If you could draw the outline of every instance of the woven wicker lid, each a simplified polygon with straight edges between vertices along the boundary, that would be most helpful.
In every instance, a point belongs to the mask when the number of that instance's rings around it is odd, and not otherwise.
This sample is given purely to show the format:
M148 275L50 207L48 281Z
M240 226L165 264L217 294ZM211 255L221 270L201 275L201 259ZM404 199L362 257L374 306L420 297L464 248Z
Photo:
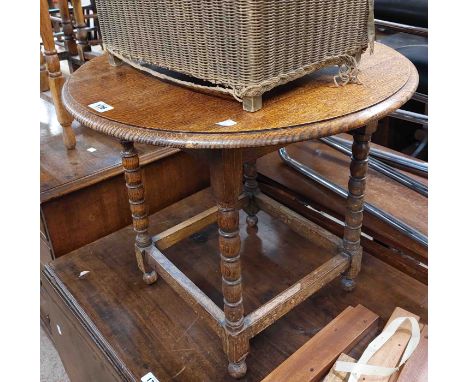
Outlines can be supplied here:
M190 89L164 82L129 66L111 67L105 57L96 58L80 68L68 80L64 87L63 94L65 106L78 121L91 128L109 135L142 143L185 148L219 148L252 147L288 143L330 135L351 130L383 116L398 108L412 97L418 82L417 71L409 60L392 49L377 43L374 55L365 54L362 59L360 79L363 85L349 84L343 87L335 87L333 77L338 68L330 68L311 74L284 86L278 88L265 95L263 109L255 113L244 112L236 101L213 95L200 93ZM87 106L100 101L110 105L114 109L101 113Z

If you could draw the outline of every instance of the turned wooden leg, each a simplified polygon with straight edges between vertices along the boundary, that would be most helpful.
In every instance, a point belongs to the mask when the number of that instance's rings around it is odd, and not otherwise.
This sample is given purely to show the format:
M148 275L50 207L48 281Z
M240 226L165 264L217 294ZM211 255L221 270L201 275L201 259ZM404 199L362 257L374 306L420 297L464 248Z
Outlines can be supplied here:
M57 118L63 129L63 140L67 149L72 149L75 147L76 141L74 133L71 126L73 119L71 115L65 109L62 101L61 92L64 82L64 78L60 69L60 62L56 51L51 24L49 16L47 0L41 0L40 7L40 23L41 37L43 41L46 65L49 77L49 85L57 116Z
M73 8L73 13L75 21L75 25L77 30L77 34L76 34L78 46L78 54L81 61L85 62L85 52L91 50L88 41L88 33L86 30L87 26L85 22L84 15L81 3L81 0L71 0Z
M138 267L143 272L143 280L148 284L154 283L157 279L157 275L155 271L148 266L146 258L147 252L152 245L152 241L148 231L149 222L144 197L144 187L142 181L142 176L139 164L139 159L138 154L134 146L133 142L127 141L121 141L123 149L121 153L122 162L125 172L125 177L133 223L133 227L136 235L135 249Z
M362 255L362 248L360 244L361 229L363 217L363 213L364 197L368 164L368 156L369 152L371 135L376 129L378 123L373 123L369 125L358 129L353 132L353 137L352 154L350 168L350 176L348 186L348 193L344 235L343 240L343 247L344 251L351 259L350 267L341 280L343 288L347 291L351 291L355 288L356 282L355 280L360 271Z
M242 295L239 224L238 198L241 190L242 166L242 150L230 149L213 151L210 166L211 186L217 202L218 210L219 245L225 320L224 326L226 331L224 346L229 362L228 371L231 376L239 378L245 375L247 369L245 361L249 348L248 338L235 335L244 327L244 311Z
M48 77L45 60L43 53L40 50L40 92L44 92L49 90L49 82Z
M245 194L249 197L249 201L247 205L244 209L248 216L247 215L246 221L249 227L255 227L258 222L258 217L255 215L259 212L259 208L255 200L255 195L258 191L257 174L256 165L256 161L244 163L244 190Z
M73 25L71 19L68 6L68 0L58 0L58 6L60 14L61 21L64 40L65 49L66 49L72 57L78 54L77 46L75 40L73 29Z

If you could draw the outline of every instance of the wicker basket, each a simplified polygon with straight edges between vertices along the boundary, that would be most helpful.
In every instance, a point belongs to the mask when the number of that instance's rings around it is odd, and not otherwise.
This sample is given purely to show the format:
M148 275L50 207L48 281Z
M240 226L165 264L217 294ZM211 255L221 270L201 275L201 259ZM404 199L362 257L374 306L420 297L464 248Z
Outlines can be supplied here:
M328 65L353 65L353 57L358 57L373 40L373 0L96 0L103 40L108 52L133 66L150 72L156 76L197 88L206 88L231 94L239 101L244 101L244 110L255 111L261 107L261 95L266 91Z

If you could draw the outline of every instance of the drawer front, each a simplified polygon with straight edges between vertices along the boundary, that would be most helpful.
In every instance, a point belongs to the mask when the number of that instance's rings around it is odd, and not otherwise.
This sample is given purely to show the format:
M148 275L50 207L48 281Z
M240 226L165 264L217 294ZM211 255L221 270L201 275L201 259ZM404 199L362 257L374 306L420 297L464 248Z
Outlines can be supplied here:
M128 379L122 378L113 366L109 359L96 343L93 338L84 327L65 301L59 294L46 277L41 277L42 281L42 294L41 299L45 301L44 307L48 311L43 313L47 315L47 319L50 329L52 339L69 377L72 382L87 382L91 381L108 382L114 382Z

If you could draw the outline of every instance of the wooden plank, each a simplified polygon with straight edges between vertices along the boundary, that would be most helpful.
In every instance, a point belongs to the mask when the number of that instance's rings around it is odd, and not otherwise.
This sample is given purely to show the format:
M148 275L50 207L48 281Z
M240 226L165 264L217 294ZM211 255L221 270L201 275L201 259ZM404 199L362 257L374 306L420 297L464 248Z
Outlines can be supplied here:
M345 382L349 373L345 372L340 372L335 370L336 362L335 363L330 371L327 375L322 382ZM343 353L338 357L337 361L350 362L355 362L357 361L353 358Z
M204 211L185 221L157 235L153 236L152 240L161 251L168 248L202 229L208 225L216 222L218 208L216 206Z
M162 232L152 237L152 240L160 250L164 250L174 245L178 242L203 229L208 225L216 222L218 209L217 206L214 206ZM247 200L246 195L241 195L239 199L239 208L242 208L246 204Z
M221 336L224 332L222 325L225 318L223 311L167 258L159 251L156 247L152 246L148 258L149 264L154 267L159 275L173 288L184 301L191 305L196 312L206 318L209 325Z
M426 324L421 331L421 338L419 343L417 347L412 355L403 367L397 380L399 382L428 382L428 327Z
M263 382L276 382L280 381L297 382L301 382L305 381L312 382L319 381L330 369L340 354L349 350L365 335L371 330L377 330L378 316L363 306L359 305L353 308L349 307L307 342L298 350L264 379Z
M368 364L389 367L396 367L398 364L405 349L407 344L411 337L411 324L407 321L400 326L400 327L390 339L372 356L368 362ZM395 319L402 316L413 317L419 322L420 317L401 308L397 307L393 312L385 327L386 327ZM392 382L396 380L396 376L395 374L389 377L369 376L364 376L360 377L359 382Z
M260 307L247 316L245 320L245 330L250 331L249 336L252 337L266 328L314 293L333 280L348 268L349 264L349 260L345 255L339 254L332 258L315 270L265 304Z
M256 196L256 200L260 208L271 215L278 218L296 232L301 235L310 240L316 241L322 248L329 250L337 250L342 244L342 240L333 234L295 212L289 208L279 203L261 192Z

